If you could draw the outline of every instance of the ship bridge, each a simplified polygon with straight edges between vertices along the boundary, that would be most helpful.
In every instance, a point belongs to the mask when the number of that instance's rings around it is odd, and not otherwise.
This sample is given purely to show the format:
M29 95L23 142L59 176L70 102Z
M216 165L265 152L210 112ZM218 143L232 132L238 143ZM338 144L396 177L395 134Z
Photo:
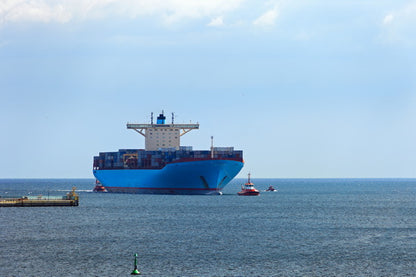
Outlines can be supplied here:
M194 129L199 129L199 124L174 124L174 114L172 113L172 124L166 124L166 118L162 110L162 112L157 118L156 124L153 124L153 112L151 115L151 124L145 124L127 123L127 129L132 129L140 134L145 137L145 151L154 151L158 150L162 148L167 149L172 149L179 150L180 146L180 137L184 135Z

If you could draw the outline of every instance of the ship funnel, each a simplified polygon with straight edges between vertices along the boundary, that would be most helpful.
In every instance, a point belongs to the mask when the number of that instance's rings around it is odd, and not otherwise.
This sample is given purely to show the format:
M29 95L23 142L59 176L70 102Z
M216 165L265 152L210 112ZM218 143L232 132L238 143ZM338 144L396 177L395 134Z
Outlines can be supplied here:
M158 114L160 115L157 117L157 124L165 124L166 118L163 113L162 114Z

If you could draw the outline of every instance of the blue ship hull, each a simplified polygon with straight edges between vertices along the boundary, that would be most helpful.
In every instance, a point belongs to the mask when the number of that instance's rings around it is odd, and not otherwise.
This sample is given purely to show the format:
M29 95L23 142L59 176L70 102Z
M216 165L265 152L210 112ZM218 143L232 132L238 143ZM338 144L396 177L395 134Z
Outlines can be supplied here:
M98 169L93 171L94 175L109 192L124 193L155 194L219 194L222 189L236 176L243 167L244 163L240 161L230 160L200 160L198 161L193 161L170 163L161 169Z

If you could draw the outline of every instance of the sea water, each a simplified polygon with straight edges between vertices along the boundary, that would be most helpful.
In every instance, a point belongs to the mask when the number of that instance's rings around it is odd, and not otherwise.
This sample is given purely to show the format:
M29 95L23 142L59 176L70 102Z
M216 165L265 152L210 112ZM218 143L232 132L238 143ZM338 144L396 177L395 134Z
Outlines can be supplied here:
M80 195L80 207L64 207L0 208L0 276L129 276L134 267L134 253L138 253L138 268L144 276L416 276L416 179L251 179L261 192L259 196L237 196L240 186L246 180L235 180L226 187L222 196L134 195L128 194L93 193L94 179L40 179L34 180L16 179L1 179L0 184L0 195L63 195L76 186ZM279 191L273 192L263 191L271 184Z

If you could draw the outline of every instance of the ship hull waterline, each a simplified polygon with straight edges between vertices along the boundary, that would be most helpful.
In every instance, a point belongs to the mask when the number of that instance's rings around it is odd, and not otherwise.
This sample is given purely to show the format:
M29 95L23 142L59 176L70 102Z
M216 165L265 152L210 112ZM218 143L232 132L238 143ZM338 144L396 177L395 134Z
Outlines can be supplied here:
M230 160L204 160L202 161L193 161L173 163L167 164L163 169L109 169L93 170L94 175L109 192L116 193L155 194L215 195L221 194L221 190L238 174L243 167L244 163L240 161Z

